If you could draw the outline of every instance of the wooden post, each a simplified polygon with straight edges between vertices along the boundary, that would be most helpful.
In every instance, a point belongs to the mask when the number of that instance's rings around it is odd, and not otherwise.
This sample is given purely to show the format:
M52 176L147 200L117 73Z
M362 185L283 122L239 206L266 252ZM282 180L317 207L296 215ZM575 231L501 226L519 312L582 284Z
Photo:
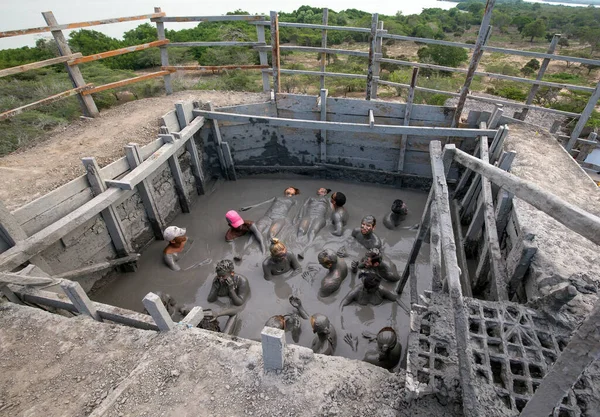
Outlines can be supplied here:
M160 51L161 61L161 66L165 67L170 65L169 64L168 50L166 45L162 45L164 46L159 47ZM164 81L165 89L167 96L173 93L172 83L171 78L171 74L165 74L163 77ZM158 40L166 40L165 32L164 23L157 21L156 23ZM154 9L155 13L161 13L161 8L156 6Z
M435 202L432 202L432 205L430 218L430 263L432 267L432 292L441 292L443 284L442 267L442 250L441 245L439 217L438 211L435 206Z
M235 181L237 180L237 176L233 159L228 142L222 142L221 145L222 151L226 165L227 169L227 175L230 180Z
M576 158L577 162L584 162L587 157L593 150L596 146L596 144L585 143L585 144L580 145L579 152ZM587 140L589 141L596 142L596 139L597 135L595 132L591 132L588 136Z
M533 240L528 240L521 238L517 238L513 245L512 249L507 256L506 263L508 282L508 295L512 298L523 278L528 270L533 257L537 251L537 246Z
M414 263L409 265L410 283L410 292L411 306L415 304L418 304L418 281L416 273L416 266Z
M63 280L60 285L64 292L71 301L79 313L87 315L97 321L102 321L102 320L94 305L78 282Z
M163 240L163 231L166 227L166 223L161 214L156 202L157 199L155 195L154 189L151 183L147 178L137 185L137 189L143 204L150 224L156 239ZM125 147L125 153L130 169L133 169L141 164L143 161L141 150L138 144L131 143Z
M327 53L323 52L321 55L320 71L324 74L320 76L320 86L321 92L325 87L325 75L324 75L326 68ZM321 48L327 48L327 30L323 28L322 33L322 39ZM323 8L322 24L326 26L328 23L328 8ZM322 158L322 162L326 162L323 160Z
M195 327L203 320L204 316L204 312L202 308L203 307L196 306L192 308L192 310L181 320L181 324L187 325L191 327Z
M505 171L509 172L512 166L512 164L516 156L516 151L509 151L507 152L503 151L498 161L497 167ZM496 184L492 184L492 194L497 196L499 188Z
M185 183L178 158L177 152L167 159L168 161L172 176L173 176L175 187L179 200L181 207L183 213L190 213L191 204L185 187ZM166 143L173 143L176 141L172 135L162 135L163 139Z
M549 131L554 134L557 133L562 123L562 121L560 120L555 120L552 125Z
M534 417L550 415L554 409L575 384L583 372L592 362L600 357L600 325L600 301L598 301L591 312L573 334L569 342L562 352L521 413L519 417Z
M10 247L15 246L19 242L26 239L27 235L11 212L7 209L0 200L0 241L4 241ZM50 275L52 274L52 269L41 255L36 255L30 258L30 262L38 267L45 272Z
M462 227L460 223L459 209L456 200L451 200L450 204L451 206L451 215L453 223L453 228L457 251L457 258L460 269L460 281L463 294L468 297L472 297L472 290L470 277L464 245L465 245L462 231ZM432 238L433 240L433 233Z
M468 333L468 322L463 299L460 282L460 273L456 253L456 248L450 213L449 197L440 141L431 141L429 145L433 180L432 184L433 200L439 216L443 257L450 297L453 309L457 348L460 384L462 389L463 412L468 416L478 416L483 415L474 386L473 369L471 361L472 354ZM455 146L447 145L445 151L449 156L455 150Z
M459 126L461 116L467 96L469 92L470 85L477 69L479 62L484 52L483 47L487 41L491 33L491 28L490 23L493 9L495 4L495 0L487 0L486 6L471 60L467 72L465 82L460 92L460 96L457 105L452 126L453 127Z
M272 10L270 14L271 46L272 50L273 84L273 89L276 97L280 90L280 55L279 34L279 30L278 13Z
M372 87L372 95L371 93L373 99L377 99L378 89L378 83L380 72L380 63L379 59L382 53L382 48L383 38L377 34L375 52L376 55L374 59L374 77ZM380 20L379 25L379 30L383 30L384 22Z
M191 169L195 180L197 193L200 195L204 195L204 176L202 170L202 166L195 141L194 134L186 143L186 149L190 155L191 163ZM190 121L186 114L184 107L183 102L175 103L177 120L180 127L180 131L189 125Z
M327 162L327 151L326 153L327 145L327 129L321 129L320 133L321 137L320 146L320 160L323 164ZM322 87L320 96L321 102L321 121L327 121L327 102L328 90L323 88Z
M167 331L171 330L175 327L175 323L172 320L162 302L159 296L151 292L146 295L142 301L145 308L149 312L160 331Z
M0 292L11 302L15 304L24 305L24 304L21 300L8 286L8 285L0 283Z
M228 172L221 144L222 144L222 138L219 127L217 119L211 119L211 123L213 128L213 132L215 140L215 144L220 165L223 176L228 180ZM214 111L214 107L212 102L208 102L209 111Z
M84 115L90 117L95 117L99 115L99 112L91 95L85 96L79 92L78 96L80 104L82 107ZM86 84L79 68L77 65L71 66L64 64L74 87L79 88L86 86ZM59 53L63 56L72 55L72 52L61 30L56 30L51 32L58 47ZM47 12L43 12L42 14L48 26L58 26L58 22L51 11Z
M377 39L378 15L377 13L372 14L371 31L369 38L369 45L368 68L366 90L366 100L371 100L372 94L373 79L374 75L375 51Z
M552 59L548 58L544 58L540 66L536 79L537 81L541 81L549 64ZM528 96L526 100L526 105L531 105L539 88L539 84L533 84L529 92ZM560 34L555 34L552 39L549 47L546 53L549 54L554 54L556 47L561 36ZM515 117L519 119L524 121L530 108L524 107L520 113L515 113ZM516 117L517 115L520 117Z
M597 103L600 98L600 82L598 82L595 89L590 98L579 118L577 124L573 130L568 143L565 148L569 154L577 140L594 109Z
M487 123L487 126L491 129L495 129L503 113L503 105L501 104L496 104L494 109Z
M124 257L133 252L126 233L122 225L121 220L116 210L116 208L110 205L100 213L106 225L118 257ZM82 158L83 164L86 170L87 178L94 196L98 196L107 190L104 180L101 175L100 170L95 158ZM134 271L132 264L124 267L127 271Z
M419 68L413 68L411 80L406 103L403 124L403 126L409 126L415 91ZM401 139L400 148L398 164L398 171L400 172L404 170L405 155L407 144L407 134L402 134Z
M497 233L501 243L502 241L502 237L507 226L511 211L512 211L512 201L513 195L502 189L498 190L496 201L495 215L496 219Z
M264 69L260 71L262 74L263 88L263 92L270 92L270 82L269 77L268 70ZM266 45L265 30L263 25L256 25L257 35L257 42L262 43ZM259 49L259 59L260 65L268 66L268 58L266 50Z

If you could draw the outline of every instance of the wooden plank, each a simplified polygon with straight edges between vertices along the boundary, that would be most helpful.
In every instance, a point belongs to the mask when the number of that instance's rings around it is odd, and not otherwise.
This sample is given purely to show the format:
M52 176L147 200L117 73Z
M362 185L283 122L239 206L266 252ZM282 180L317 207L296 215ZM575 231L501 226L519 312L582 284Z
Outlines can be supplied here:
M160 48L161 66L168 67L169 65L168 49L165 45ZM169 95L173 93L171 77L170 73L163 76L166 94ZM163 22L157 22L156 23L158 40L165 40L166 38L164 24ZM155 7L154 9L155 13L160 13L162 12L160 7Z
M496 203L495 215L496 219L497 233L500 239L501 244L502 242L502 236L503 236L507 226L511 210L512 210L512 199L513 195L509 193L502 189L499 189L497 196Z
M198 150L194 138L192 138L186 142L186 149L190 155L191 161L191 165L192 173L195 179L196 190L199 195L205 195L205 182L202 164L200 159Z
M57 278L70 279L77 278L83 276L121 265L129 263L136 262L141 255L136 253L128 256L107 261L98 263L62 273L54 276Z
M194 114L202 116L209 119L217 120L240 121L246 121L252 123L273 126L313 129L319 130L324 129L340 131L344 131L389 134L409 134L417 136L445 136L468 137L476 137L482 135L494 135L497 131L491 130L453 128L424 127L396 126L375 125L371 127L367 124L331 122L298 120L268 117L259 117L251 115L245 115L199 110L194 110Z
M260 21L266 18L262 15L233 15L211 16L172 16L166 17L164 12L161 17L151 18L152 22L160 22L164 23L169 22L207 22L230 21L244 21L249 22Z
M76 59L69 60L68 65L72 66L84 63L121 55L129 53L143 50L168 44L170 41L167 39L160 40L151 42L127 47L109 51L99 53L82 57L80 53Z
M549 215L563 225L595 243L600 245L600 218L583 210L576 206L544 190L535 184L531 183L491 165L483 162L457 149L453 151L455 161L490 179L494 183L517 196L526 202Z
M377 99L378 89L378 83L380 72L380 63L378 58L382 57L382 53L383 39L379 35L383 30L384 24L383 20L378 23L378 29L376 33L375 42L375 50L373 64L373 73L374 77L372 87L371 89L372 93L372 99Z
M418 68L414 68L412 74L411 81L406 103L403 124L405 127L410 125L411 114L413 105L415 89L419 70ZM403 134L401 137L399 157L398 162L398 166L397 170L401 172L404 168L406 148L407 146L407 135Z
M466 245L472 245L478 240L484 224L484 214L483 203L480 195L477 201L475 212L472 218L466 233L465 235Z
M151 73L119 81L88 89L82 92L83 95L88 95L96 93L110 89L122 87L131 84L159 77L165 76L170 74L170 71L159 71L157 72Z
M315 24L298 23L290 22L279 22L279 27L286 27L305 28L309 29L332 30L336 30L350 32L358 32L369 33L371 32L370 28L365 28L345 26L335 26ZM255 25L270 26L270 21L263 21L249 22Z
M323 128L320 132L320 161L324 163L327 162L327 130ZM327 121L327 102L328 90L323 88L322 87L321 92L321 114L320 121ZM322 83L324 84L324 78ZM322 61L324 58L322 56Z
M410 294L411 306L417 304L418 304L418 281L416 273L416 268L415 264L410 264L409 266L410 282Z
M73 59L83 56L81 53L76 53L71 55L58 57L45 60L22 65L4 69L0 70L0 77L3 77L20 73L35 69L42 68L48 66L66 62Z
M162 240L163 236L163 231L166 226L165 220L161 214L157 204L157 198L155 194L154 188L148 179L145 179L137 185L137 190L142 202L149 222L156 239ZM125 147L126 158L132 170L139 166L143 161L139 145L132 143Z
M201 129L204 124L205 120L203 117L196 117L185 127L181 131L172 133L176 140L186 141L190 139Z
M465 169L455 189L454 194L455 198L459 198L463 196L463 192L470 178L473 173L474 172L468 169ZM478 142L473 153L474 156L479 157L479 142Z
M72 52L64 35L60 29L56 29L58 23L52 12L41 12L48 26L52 26L51 32L56 43L61 56L65 56L72 55ZM90 117L96 117L99 113L92 96L84 96L81 92L78 96L84 115ZM86 87L86 84L78 66L72 66L64 65L70 77L74 88L81 88Z
M171 134L175 132L179 132L180 128L176 112L177 111L173 110L167 113L161 117L161 126L163 126L167 128L168 129L168 133Z
M59 25L55 23L47 22L48 26L34 28L13 30L0 32L0 38L18 36L30 34L41 33L51 31L56 31L68 29L73 29L108 24L147 19L157 18L165 15L164 13L141 15L137 16L123 17L83 22L65 24Z
M160 331L167 331L171 330L175 327L175 323L173 322L166 309L163 305L160 297L155 294L151 292L146 295L142 301L147 311L149 312Z
M378 13L372 14L371 27L371 31L369 37L369 42L368 65L367 72L366 95L365 99L368 101L371 100L372 94L373 82L374 74L375 52L377 39L378 17Z
M42 277L22 275L14 273L0 272L0 283L5 284L11 284L27 286L31 286L46 285L50 284L57 283L55 279L47 277Z
M0 292L11 302L15 304L24 305L24 304L21 300L12 290L8 285L0 283Z
M236 181L237 179L234 162L231 153L228 142L222 142L221 145L222 150L227 168L228 176L230 180Z
M172 176L174 180L175 187L183 214L184 213L189 213L191 208L191 203L185 186L185 182L177 154L175 151L168 159L168 161ZM169 144L180 147L185 144L185 140L174 140L172 136L166 135L164 136L165 142L165 146Z
M372 109L371 111L370 109L368 115L369 122L369 126L372 127L374 126L375 122L375 121Z
M265 32L264 26L260 25L256 25L257 37L257 41L261 43L266 43ZM263 92L266 92L270 91L270 82L268 73L262 71ZM269 67L268 60L267 51L261 50L259 52L259 62L261 66Z
M512 297L518 289L518 288L530 265L533 258L537 251L537 246L532 240L528 240L520 238L522 239L517 239L507 257L506 262L508 281L508 294Z
M597 103L600 98L600 80L595 88L593 93L582 112L580 117L575 127L574 127L569 140L565 148L569 152L570 152L582 131Z
M102 320L95 307L79 283L71 281L63 281L60 285L64 292L80 314L84 314L92 318L97 321L102 321Z
M131 247L130 241L125 231L115 207L111 205L100 213L104 221L118 256L123 257L127 256L133 251ZM105 192L107 188L105 183L100 173L100 170L95 158L82 158L82 162L86 170L89 183L93 194L97 196Z
M227 65L213 66L191 65L178 65L172 66L162 66L160 70L170 71L168 72L179 71L209 71L232 70L238 69L241 70L248 70L267 69L271 67L268 65Z
M211 122L215 142L217 153L222 173L227 177L227 167L225 159L221 145L222 141L221 130L220 132L219 124L217 119L212 119ZM210 111L214 111L214 108L212 102L208 102L208 107Z
M202 307L194 306L190 312L179 322L182 324L191 327L196 327L203 319L205 315Z
M281 79L280 66L280 51L278 17L278 13L271 10L270 17L271 23L270 27L271 37L271 55L273 75L273 88L275 95L281 91L280 83Z
M432 292L441 292L443 285L442 260L441 235L439 221L439 217L437 209L435 207L435 202L432 202L432 205L430 219L430 262L432 269ZM412 273L412 269L408 272ZM412 280L412 274L410 279ZM412 299L412 293L411 295L411 301Z
M497 127L499 121L503 114L503 105L501 104L497 104L494 109L487 123L488 127L493 129Z
M460 281L463 294L468 297L472 297L471 280L469 274L469 270L465 251L465 247L461 223L460 225L459 208L457 202L451 199L450 203L454 234L457 250L457 259L460 270ZM432 241L433 239L433 228L432 230Z
M81 87L74 88L45 98L32 103L27 104L11 110L1 113L0 114L0 120L4 120L13 117L22 113L25 111L58 101L71 96L76 95L80 93L88 90L92 88L92 84L88 84Z

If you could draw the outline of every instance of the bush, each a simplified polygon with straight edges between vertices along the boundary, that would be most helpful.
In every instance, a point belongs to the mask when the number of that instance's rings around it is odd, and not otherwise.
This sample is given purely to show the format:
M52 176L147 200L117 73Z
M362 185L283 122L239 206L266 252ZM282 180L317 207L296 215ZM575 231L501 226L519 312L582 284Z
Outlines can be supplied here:
M507 63L499 63L497 64L490 64L485 67L485 71L488 72L506 75L515 76L519 76L519 69L515 65Z
M495 95L509 99L519 101L524 101L527 96L527 92L520 88L512 85L503 84L498 87L490 87L485 90L485 92L491 94Z

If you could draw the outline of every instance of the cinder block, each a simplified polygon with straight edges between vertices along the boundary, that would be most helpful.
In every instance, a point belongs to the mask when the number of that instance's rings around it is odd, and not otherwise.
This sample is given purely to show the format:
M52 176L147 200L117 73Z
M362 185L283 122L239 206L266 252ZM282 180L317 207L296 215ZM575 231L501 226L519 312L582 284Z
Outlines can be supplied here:
M279 370L283 369L284 364L285 344L286 346L285 336L285 332L282 330L269 327L264 327L261 333L263 355L264 369L267 370Z

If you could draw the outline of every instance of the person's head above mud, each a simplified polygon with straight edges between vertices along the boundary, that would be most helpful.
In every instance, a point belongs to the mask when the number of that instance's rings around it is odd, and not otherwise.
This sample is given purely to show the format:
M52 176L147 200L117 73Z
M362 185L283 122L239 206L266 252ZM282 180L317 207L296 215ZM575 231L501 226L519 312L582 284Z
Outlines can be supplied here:
M326 188L322 187L317 190L317 196L321 196L319 197L325 196L331 192L331 189Z
M284 195L288 197L294 196L300 194L300 190L297 188L293 187L289 187L284 190Z
M285 244L278 239L277 238L273 238L271 239L270 248L270 252L272 257L278 258L282 258L286 256L287 254L287 248Z
M371 215L367 215L361 220L361 224L360 229L362 235L370 235L374 230L376 226L376 221L375 217Z
M394 329L390 327L383 327L378 333L376 338L378 347L381 353L387 353L393 350L396 345L397 341L397 335Z
M319 313L311 315L310 320L311 326L313 330L313 333L324 334L330 334L330 322L327 316Z
M169 226L164 230L163 234L164 240L169 242L169 246L172 246L183 249L186 241L187 241L186 230L185 228L180 228L176 226Z
M332 266L338 262L338 258L336 254L333 250L329 249L324 249L317 255L319 264L328 269Z
M216 266L215 271L219 279L224 280L228 277L234 275L234 265L232 261L227 259L226 259L219 261Z
M215 268L216 276L213 281L210 292L207 298L208 302L215 302L220 297L229 297L235 306L240 306L247 300L250 290L249 284L247 278L236 274L234 270L234 262L228 259L223 259L218 262Z
M381 263L382 259L382 255L380 249L376 248L371 248L373 249L369 249L366 253L365 260L365 266L368 268L372 267L376 267Z
M376 291L379 287L381 282L381 278L375 273L367 270L360 273L359 277L363 282L364 289L368 292L372 292Z
M391 211L396 214L406 214L406 205L402 200L398 199L393 202L391 207Z
M335 208L336 207L342 207L345 205L346 201L346 196L341 192L334 192L331 197L331 201Z
M245 223L243 219L239 214L239 213L233 210L229 210L226 214L226 220L230 227L236 229L243 225Z

